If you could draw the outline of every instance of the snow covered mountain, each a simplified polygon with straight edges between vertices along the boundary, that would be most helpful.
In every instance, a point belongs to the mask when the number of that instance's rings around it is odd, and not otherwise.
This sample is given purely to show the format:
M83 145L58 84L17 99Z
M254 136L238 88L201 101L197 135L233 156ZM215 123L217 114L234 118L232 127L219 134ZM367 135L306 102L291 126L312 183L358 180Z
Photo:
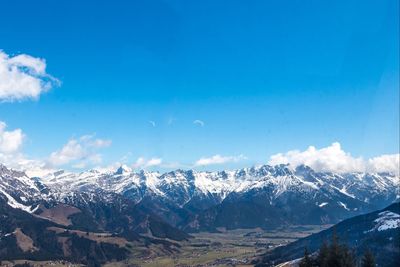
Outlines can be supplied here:
M137 206L134 202L120 194L110 191L104 190L98 186L80 190L62 191L67 189L57 184L53 184L49 183L50 186L44 185L38 177L28 177L25 173L9 169L0 164L0 209L18 211L17 216L22 211L28 215L40 219L50 221L64 227L72 227L76 229L88 231L105 231L118 234L130 240L135 240L139 238L141 234L149 234L157 238L164 237L174 240L181 240L187 238L187 234L173 227L151 212L148 212ZM11 222L15 220L14 215L7 217L2 215L1 219ZM4 230L0 223L0 233ZM55 176L62 174L58 171Z
M62 196L71 192L93 191L99 188L107 191L124 195L138 202L146 195L155 195L173 201L178 205L183 205L189 202L193 197L200 196L206 197L213 196L215 200L221 202L231 193L243 193L268 187L272 188L271 202L282 194L289 191L311 191L323 188L329 188L344 195L367 202L373 202L377 197L384 196L392 200L394 194L399 194L395 190L396 185L399 185L399 177L389 173L370 174L366 173L347 173L343 174L331 173L318 173L303 165L292 170L286 165L269 166L264 165L259 167L246 168L233 171L209 172L198 172L191 170L186 171L178 170L162 174L157 172L149 172L145 171L135 172L123 165L114 171L105 171L91 170L80 173L74 173L59 171L40 178L41 182Z
M399 177L389 173L335 173L317 172L306 166L298 166L295 170L286 165L273 166L265 165L231 171L209 172L200 172L192 170L178 170L165 173L141 171L136 172L124 165L113 171L90 170L80 173L58 171L42 177L27 177L24 173L11 170L1 165L0 170L0 195L7 199L9 206L34 212L41 200L51 206L60 203L82 207L91 203L112 203L125 200L147 212L151 213L173 226L189 231L213 230L217 227L237 228L244 227L272 227L286 223L334 223L346 218L385 207L399 198Z
M5 166L0 164L0 195L11 207L21 209L28 212L34 212L35 208L37 208L39 202L45 198L47 199L46 194L48 192L46 186L41 183L39 179L35 178L31 178L27 176L24 172L15 171L7 168Z

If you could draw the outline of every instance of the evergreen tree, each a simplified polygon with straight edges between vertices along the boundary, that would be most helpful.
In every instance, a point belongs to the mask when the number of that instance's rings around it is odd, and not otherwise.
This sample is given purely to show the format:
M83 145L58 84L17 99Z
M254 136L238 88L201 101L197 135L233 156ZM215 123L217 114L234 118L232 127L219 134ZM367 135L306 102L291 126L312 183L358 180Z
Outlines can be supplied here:
M340 243L337 235L334 229L332 236L329 246L326 241L323 242L319 250L319 253L316 261L316 265L320 267L352 267L356 266L355 261L354 255L353 251L349 249L346 245Z
M327 261L329 254L329 250L328 243L324 240L319 250L318 256L317 259L317 265L321 267L327 267Z
M341 257L342 251L337 234L335 228L333 231L331 243L329 247L329 253L327 259L327 266L330 267L342 267L341 264Z
M372 254L371 250L367 249L364 254L361 261L361 267L376 267L375 260L373 253Z
M345 245L340 245L341 249L339 256L340 258L340 266L345 267L352 267L356 266L356 260L355 262L354 252Z
M310 258L307 248L305 248L304 255L304 256L300 263L299 262L299 267L312 267L313 265L312 259Z

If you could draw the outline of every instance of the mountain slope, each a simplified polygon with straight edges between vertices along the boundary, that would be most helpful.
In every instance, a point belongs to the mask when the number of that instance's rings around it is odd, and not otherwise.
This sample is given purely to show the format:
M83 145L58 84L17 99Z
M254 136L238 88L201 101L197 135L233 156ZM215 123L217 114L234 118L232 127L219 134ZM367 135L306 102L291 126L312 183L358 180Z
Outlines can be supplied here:
M262 257L258 263L258 266L269 266L303 257L305 247L311 252L318 251L321 244L325 241L329 241L335 231L340 240L344 242L354 249L357 256L360 257L368 248L374 253L378 266L396 266L400 261L400 203L395 203L382 210L377 211L363 215L358 216L345 220L330 228L321 232L298 240L286 246L276 248Z
M97 242L68 230L50 221L39 218L29 213L17 208L13 208L6 204L7 199L1 196L0 197L0 260L28 259L33 260L66 260L74 262L78 262L92 266L104 262L112 260L122 260L129 254L126 248L107 242ZM60 232L53 230L58 228Z

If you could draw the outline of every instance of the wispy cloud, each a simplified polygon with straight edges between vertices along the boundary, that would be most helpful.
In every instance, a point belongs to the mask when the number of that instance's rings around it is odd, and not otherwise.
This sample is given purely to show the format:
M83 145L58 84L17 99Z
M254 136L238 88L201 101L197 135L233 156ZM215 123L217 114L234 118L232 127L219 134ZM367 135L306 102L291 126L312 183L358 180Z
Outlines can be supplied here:
M206 166L210 165L223 164L227 163L236 162L247 159L244 155L232 156L222 156L218 154L210 157L203 157L198 160L195 162L195 166Z
M156 122L151 120L150 119L149 123L152 127L156 127Z
M198 125L202 127L205 125L204 121L200 120L196 119L198 120L194 120L193 123L193 124Z
M354 157L349 153L343 150L339 142L336 142L325 148L318 149L313 146L309 146L306 150L302 151L296 150L292 150L285 153L279 153L270 157L269 164L275 165L276 164L289 164L293 167L303 164L309 166L317 171L348 172L362 172L366 171L371 172L386 172L399 173L400 160L399 154L385 155L380 156L365 160L361 157Z
M179 162L164 162L159 166L166 169L171 169L186 168L190 168L191 166L192 165L183 164Z
M176 120L177 119L173 117L169 117L171 118L168 118L167 123L167 125L172 125Z
M60 83L57 79L46 73L46 63L44 59L33 57L29 55L23 54L15 56L11 56L0 50L0 101L12 101L28 99L37 99L43 93L49 90Z
M139 157L136 161L132 166L134 167L132 168L145 168L157 166L161 165L163 161L162 158L153 158L147 159L143 157Z

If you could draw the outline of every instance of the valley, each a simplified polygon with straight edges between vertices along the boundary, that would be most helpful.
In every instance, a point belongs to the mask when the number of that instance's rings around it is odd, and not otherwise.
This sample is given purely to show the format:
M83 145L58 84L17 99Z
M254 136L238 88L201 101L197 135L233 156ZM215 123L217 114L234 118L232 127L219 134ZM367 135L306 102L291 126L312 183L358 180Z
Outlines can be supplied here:
M301 238L328 228L330 225L303 225L267 231L259 228L251 229L244 229L228 230L220 228L218 233L202 232L192 234L189 240L177 242L172 240L169 240L177 244L177 250L174 252L167 251L160 245L153 244L146 246L139 242L131 242L119 237L114 237L110 234L102 233L85 232L74 230L70 231L82 237L98 242L117 244L122 247L126 247L130 252L129 256L126 260L108 262L102 266L109 267L138 266L148 267L167 266L165 267L182 266L253 266L252 262L254 258L259 256L279 246L286 245ZM12 266L15 264L27 262L35 266L70 266L77 267L81 265L68 262L16 260L17 261L5 261L1 264ZM60 234L65 229L55 227L50 229Z
M230 265L237 266L253 266L252 263L253 258L279 246L285 245L298 239L320 231L330 226L328 225L319 226L311 225L304 226L295 226L284 229L278 229L271 231L266 231L259 228L253 229L244 229L228 230L222 229L217 233L202 232L193 234L193 238L183 242L179 242L180 247L179 252L172 254L167 254L163 253L162 249L154 247L150 248L141 246L132 248L133 257L124 261L109 263L104 266L111 267L119 267L126 266L130 264L146 267L167 266L226 266Z

